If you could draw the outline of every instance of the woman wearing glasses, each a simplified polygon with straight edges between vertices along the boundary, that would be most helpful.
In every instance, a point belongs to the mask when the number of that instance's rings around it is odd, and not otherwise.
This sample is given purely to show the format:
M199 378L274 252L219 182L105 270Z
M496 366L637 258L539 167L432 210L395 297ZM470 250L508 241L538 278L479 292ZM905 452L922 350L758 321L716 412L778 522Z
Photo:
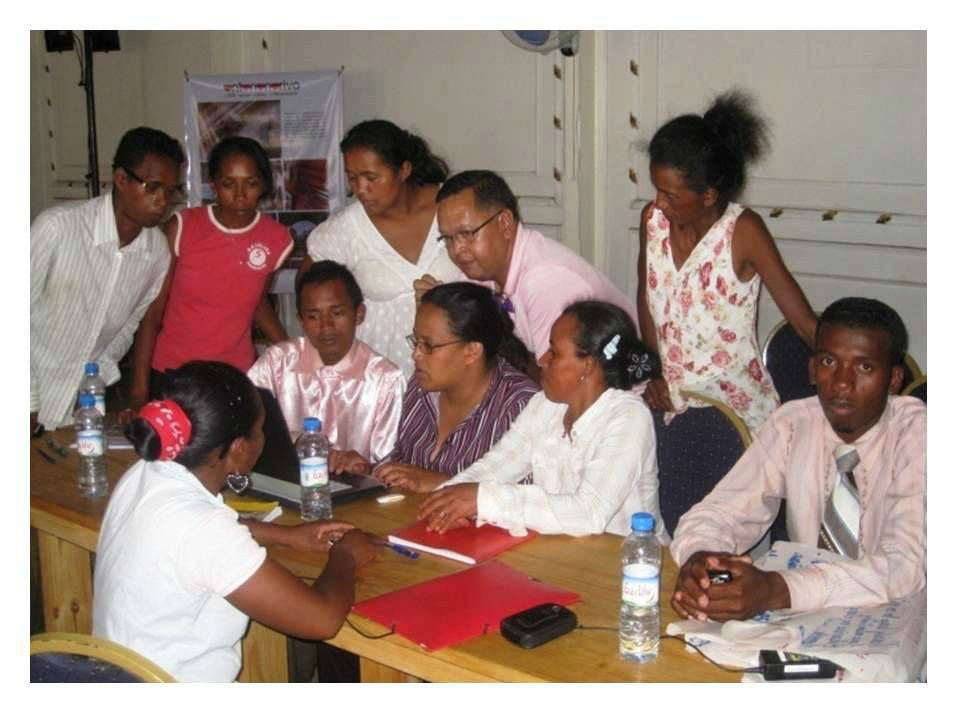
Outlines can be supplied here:
M570 304L552 326L548 350L540 360L543 392L536 395L492 450L431 495L421 504L420 517L427 518L428 528L440 532L472 522L497 525L521 536L527 527L542 533L581 535L606 532L628 535L632 513L645 510L657 519L657 535L663 543L669 540L660 520L655 436L652 416L643 399L630 388L656 373L660 360L639 341L633 321L623 309L604 301L586 300ZM516 482L531 473L532 484Z
M273 274L282 264L294 246L287 228L258 211L259 200L272 194L273 180L269 159L260 144L249 138L236 136L219 141L209 154L208 169L217 200L216 204L177 211L165 227L172 255L165 284L144 318L135 343L131 387L131 408L136 411L148 398L158 396L163 372L197 359L214 360L229 364L246 373L256 358L250 334L253 322L273 344L287 339L286 333L265 296Z
M366 320L358 330L358 337L397 365L408 377L414 368L404 337L413 322L416 309L413 282L428 273L443 283L464 278L448 257L443 245L434 241L439 235L436 223L436 194L449 173L445 161L432 153L424 140L385 120L370 120L358 124L347 133L340 146L350 188L356 200L315 228L307 240L308 257L304 264L303 271L314 261L330 259L347 266L355 276L363 291L367 308Z
M425 493L464 469L485 453L500 437L538 389L535 383L513 365L525 361L526 349L512 333L513 324L486 287L467 282L454 282L436 287L425 293L417 310L413 333L408 336L415 369L406 389L395 448L374 473L388 485Z

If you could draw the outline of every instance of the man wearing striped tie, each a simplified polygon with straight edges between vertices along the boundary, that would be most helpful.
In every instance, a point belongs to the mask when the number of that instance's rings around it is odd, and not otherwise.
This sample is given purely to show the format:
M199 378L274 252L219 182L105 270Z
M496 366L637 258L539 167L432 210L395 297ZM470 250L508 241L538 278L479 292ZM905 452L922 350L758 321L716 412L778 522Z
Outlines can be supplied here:
M745 619L765 610L788 608L801 611L833 606L858 607L877 605L923 590L926 583L926 406L918 399L896 395L902 385L907 336L900 315L880 301L862 298L843 298L828 306L819 319L809 371L818 396L783 404L761 427L752 445L715 489L680 519L670 551L681 568L671 604L682 617L700 620ZM787 528L791 541L826 548L844 557L839 561L779 572L764 572L754 567L745 553L759 541L774 520L782 499L787 500ZM730 582L710 585L707 570L728 570Z
M113 160L113 192L88 200L63 204L41 212L31 226L30 274L30 306L31 432L38 422L50 429L71 423L74 403L86 362L98 362L101 376L109 386L121 377L117 364L132 343L139 322L164 282L170 256L166 239L158 227L170 208L184 199L179 173L185 156L178 142L159 130L141 127L127 131L121 140Z

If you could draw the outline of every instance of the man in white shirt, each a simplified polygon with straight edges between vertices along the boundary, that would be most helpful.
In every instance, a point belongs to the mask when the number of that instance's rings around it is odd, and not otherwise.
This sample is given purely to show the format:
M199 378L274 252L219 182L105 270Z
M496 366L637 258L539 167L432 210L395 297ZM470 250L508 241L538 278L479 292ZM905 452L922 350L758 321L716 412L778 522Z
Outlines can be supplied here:
M170 261L166 239L158 227L167 214L168 208L184 199L179 173L185 156L178 142L161 131L142 126L128 131L121 140L113 160L113 189L110 194L85 201L67 203L42 212L31 225L30 280L31 374L31 432L38 423L50 428L69 424L77 390L87 362L94 361L100 364L100 374L109 386L121 377L117 364L131 344L140 319L161 288Z

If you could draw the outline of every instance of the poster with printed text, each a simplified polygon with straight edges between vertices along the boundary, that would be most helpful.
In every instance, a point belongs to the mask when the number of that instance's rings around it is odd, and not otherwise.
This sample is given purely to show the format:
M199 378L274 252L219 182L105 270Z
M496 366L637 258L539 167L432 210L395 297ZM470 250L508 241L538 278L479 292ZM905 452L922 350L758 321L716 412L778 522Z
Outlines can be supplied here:
M188 202L191 207L216 202L208 171L208 158L213 147L224 138L239 135L256 140L265 150L272 172L273 192L261 199L259 209L290 228L296 247L285 265L295 268L305 255L306 238L315 226L346 203L342 161L339 145L343 132L342 107L342 74L339 70L283 73L189 76L185 78L184 108L185 138L188 160L186 175Z

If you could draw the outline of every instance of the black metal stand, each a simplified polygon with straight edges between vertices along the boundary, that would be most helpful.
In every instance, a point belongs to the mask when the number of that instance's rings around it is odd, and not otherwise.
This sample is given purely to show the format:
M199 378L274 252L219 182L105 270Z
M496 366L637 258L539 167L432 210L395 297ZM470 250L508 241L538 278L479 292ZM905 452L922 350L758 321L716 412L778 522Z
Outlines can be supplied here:
M87 176L90 197L97 197L100 193L99 170L96 125L93 65L93 44L92 31L85 30L83 46L84 64L84 86L86 97L88 135L88 161L89 171Z

